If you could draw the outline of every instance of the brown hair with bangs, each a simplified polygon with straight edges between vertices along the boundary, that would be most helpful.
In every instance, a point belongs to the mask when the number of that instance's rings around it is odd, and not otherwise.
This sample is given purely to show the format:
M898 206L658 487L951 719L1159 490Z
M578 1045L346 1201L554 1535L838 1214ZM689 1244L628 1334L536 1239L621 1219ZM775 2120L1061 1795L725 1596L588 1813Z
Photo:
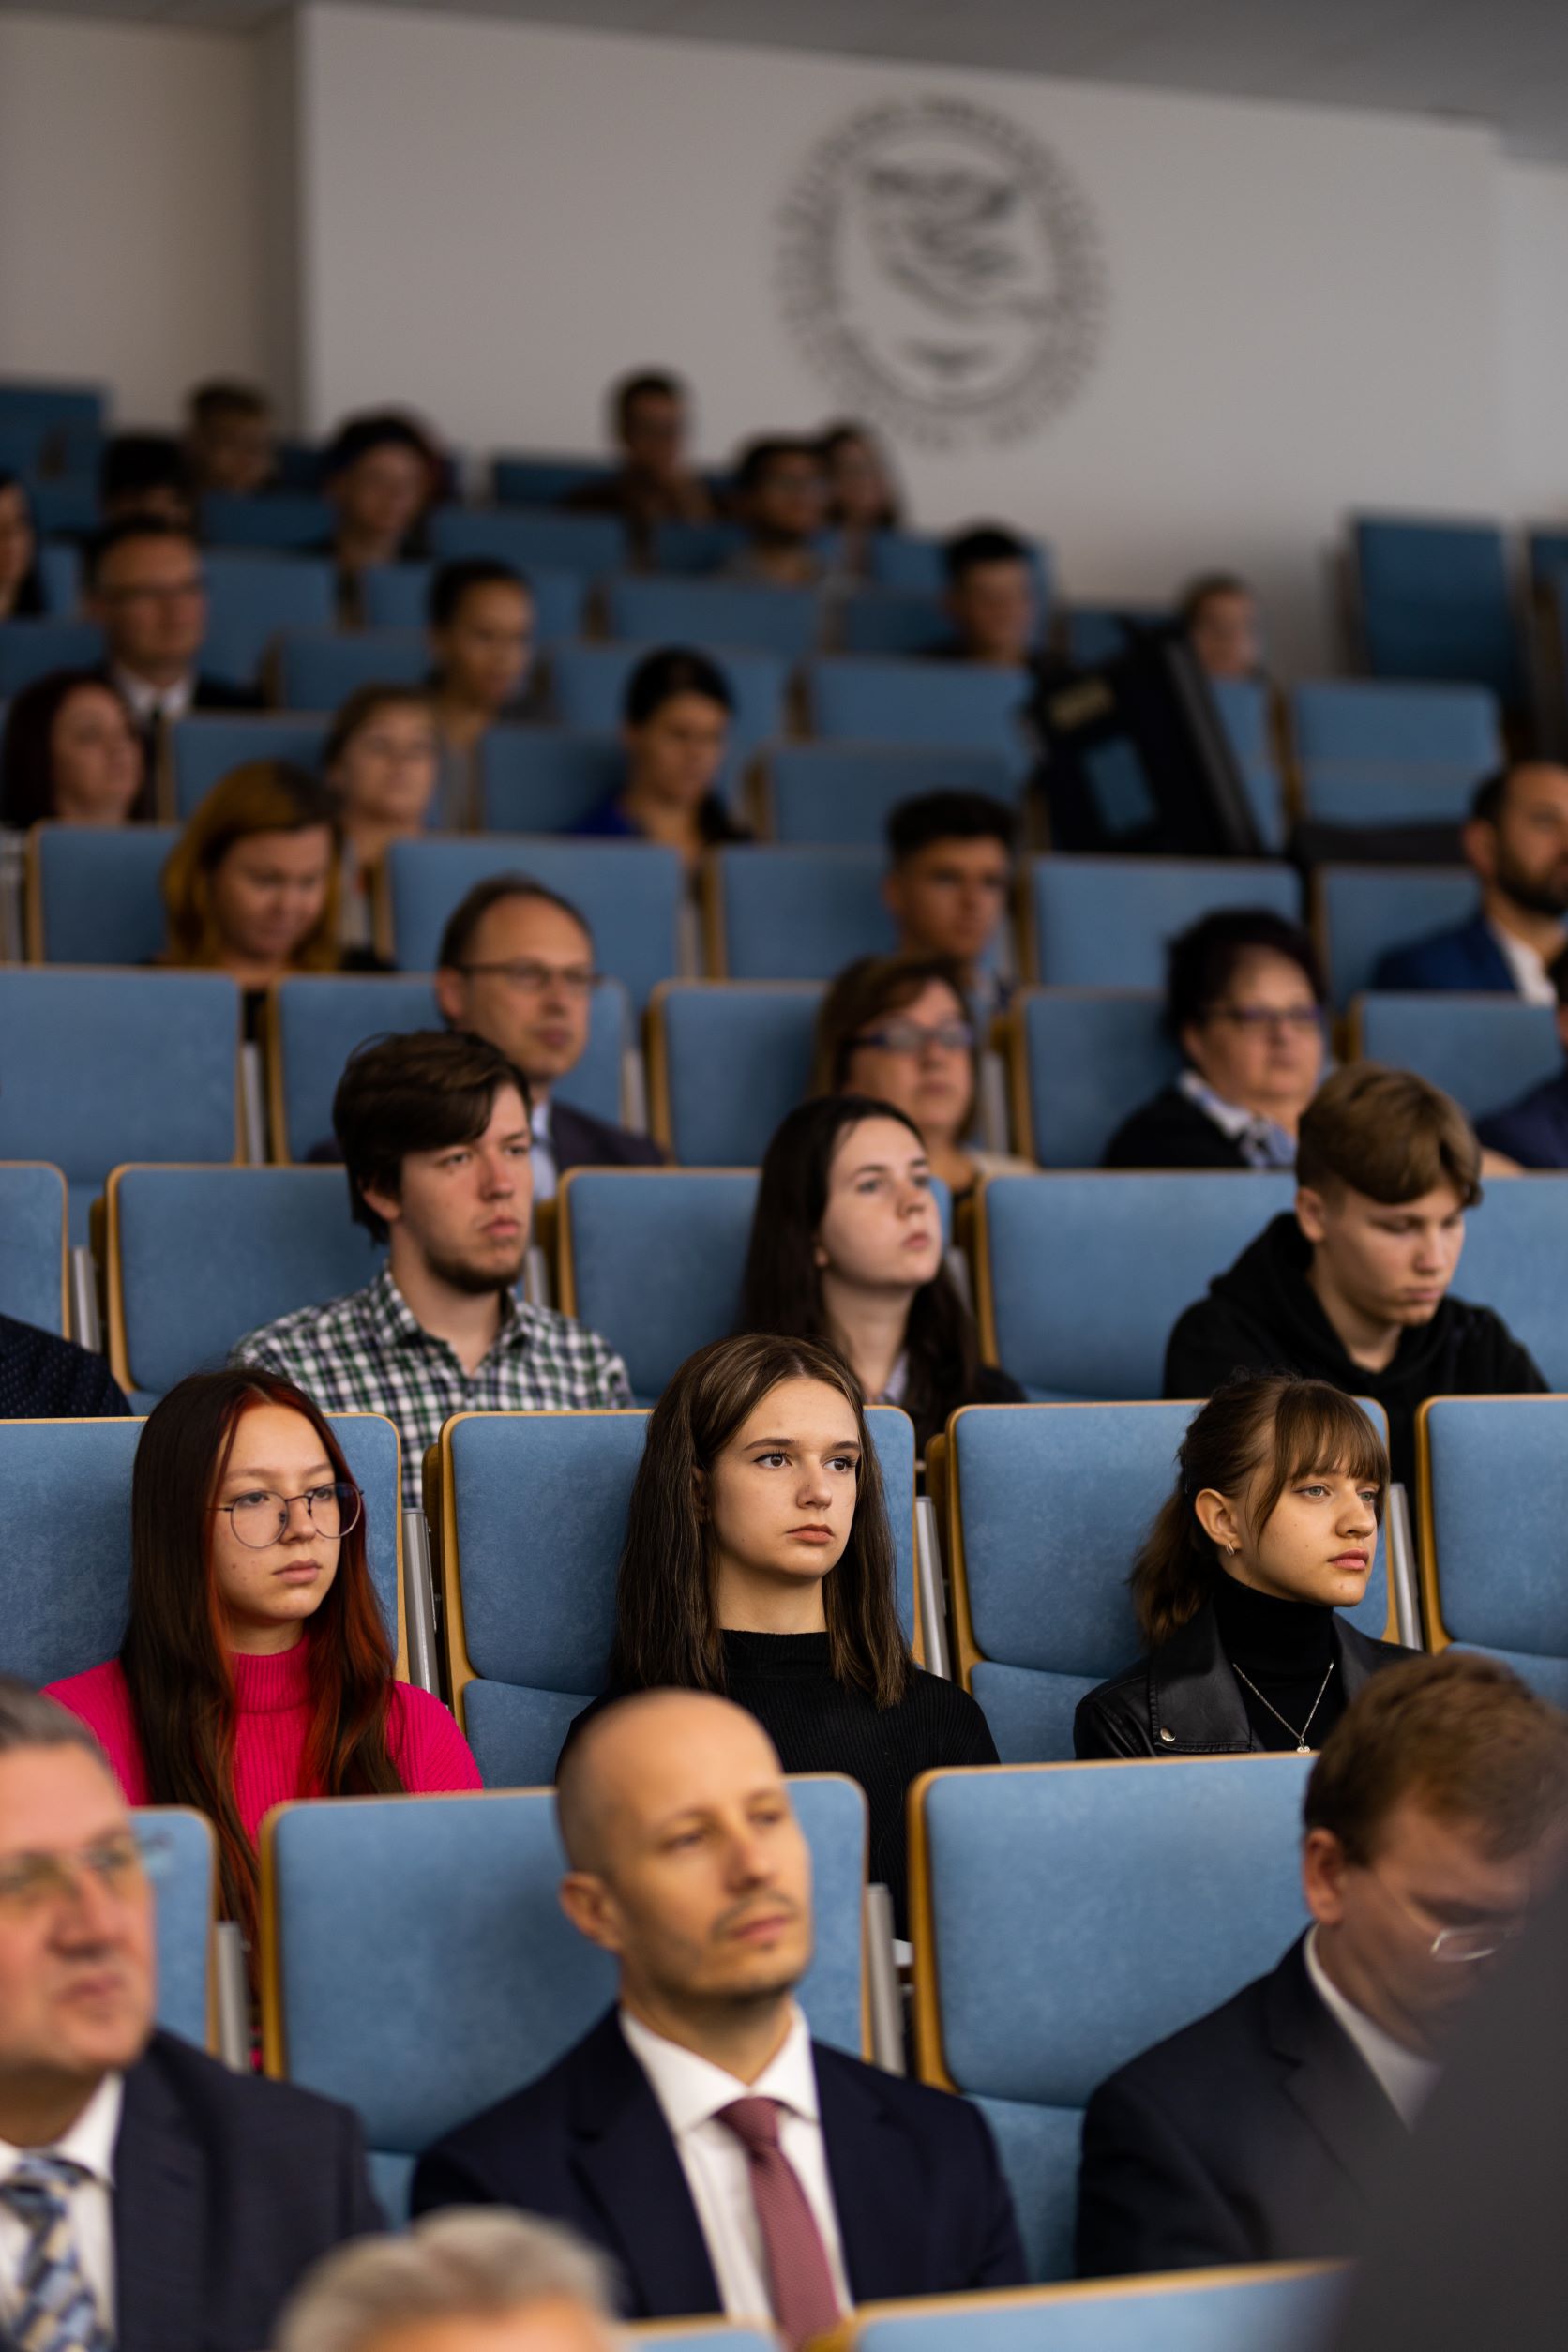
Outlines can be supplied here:
M1330 1470L1377 1485L1380 1523L1390 1474L1387 1452L1374 1425L1353 1399L1328 1383L1288 1374L1242 1376L1225 1384L1196 1415L1177 1454L1179 1478L1138 1553L1129 1580L1139 1630L1152 1649L1168 1641L1210 1600L1220 1570L1215 1546L1197 1517L1196 1498L1206 1490L1217 1491L1239 1507L1245 1494L1244 1517L1255 1537L1260 1534L1288 1486L1304 1476Z
M1332 1196L1336 1187L1349 1187L1388 1207L1407 1203L1442 1187L1453 1188L1465 1209L1480 1201L1481 1148L1467 1117L1452 1097L1413 1073L1364 1061L1337 1070L1322 1085L1300 1121L1296 1170L1299 1187Z

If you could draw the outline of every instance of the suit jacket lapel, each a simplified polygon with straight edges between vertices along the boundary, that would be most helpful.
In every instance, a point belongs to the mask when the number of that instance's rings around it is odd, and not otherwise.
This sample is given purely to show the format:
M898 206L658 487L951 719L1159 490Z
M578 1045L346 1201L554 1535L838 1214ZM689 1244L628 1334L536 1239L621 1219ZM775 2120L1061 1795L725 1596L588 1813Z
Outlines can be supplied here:
M813 2043L823 2143L852 2295L857 2303L920 2293L924 2281L920 2227L923 2195L918 2168L904 2134L889 2122L869 2070L839 2061L832 2050Z
M1288 1955L1271 1982L1268 2002L1268 2026L1273 2047L1289 2065L1287 2090L1353 2189L1368 2192L1383 2178L1410 2139L1399 2118L1359 2052L1316 1995L1306 1971L1303 1939Z
M656 2099L611 2014L596 2028L582 2051L582 2073L574 2101L572 2163L618 2248L636 2308L631 2315L661 2317L716 2312L720 2306L718 2288L679 2156Z
M200 2148L153 2062L145 2058L126 2073L124 2104L114 2160L114 2228L118 2352L199 2352L204 2340L202 2289L207 2246L205 2185Z

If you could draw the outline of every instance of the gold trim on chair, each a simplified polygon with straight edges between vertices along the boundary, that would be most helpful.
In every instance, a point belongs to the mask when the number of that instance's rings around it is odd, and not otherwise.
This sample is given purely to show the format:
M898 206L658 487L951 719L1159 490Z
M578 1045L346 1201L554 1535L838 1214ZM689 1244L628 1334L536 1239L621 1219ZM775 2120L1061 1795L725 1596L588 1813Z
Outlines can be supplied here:
M858 2306L833 2335L819 2340L825 2352L854 2352L863 2329L880 2321L912 2318L940 2322L965 2312L980 2314L992 2311L1048 2311L1063 2305L1144 2299L1153 2297L1269 2284L1347 2271L1349 2264L1334 2261L1297 2261L1164 2272L981 2292L871 2302Z

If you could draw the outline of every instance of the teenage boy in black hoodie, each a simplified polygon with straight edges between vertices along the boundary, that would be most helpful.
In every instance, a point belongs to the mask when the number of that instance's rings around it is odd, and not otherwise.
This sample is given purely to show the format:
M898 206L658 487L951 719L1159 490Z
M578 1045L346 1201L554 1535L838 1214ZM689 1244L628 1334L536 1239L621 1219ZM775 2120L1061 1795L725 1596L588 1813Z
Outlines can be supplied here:
M1450 1097L1413 1074L1364 1063L1342 1068L1325 1082L1299 1123L1296 1213L1278 1216L1175 1325L1167 1350L1164 1388L1168 1398L1207 1397L1234 1371L1293 1370L1380 1402L1388 1417L1392 1475L1413 1492L1415 1412L1430 1395L1544 1393L1548 1385L1530 1356L1493 1311L1447 1295L1463 1246L1465 1213L1480 1199L1481 1149L1464 1113Z

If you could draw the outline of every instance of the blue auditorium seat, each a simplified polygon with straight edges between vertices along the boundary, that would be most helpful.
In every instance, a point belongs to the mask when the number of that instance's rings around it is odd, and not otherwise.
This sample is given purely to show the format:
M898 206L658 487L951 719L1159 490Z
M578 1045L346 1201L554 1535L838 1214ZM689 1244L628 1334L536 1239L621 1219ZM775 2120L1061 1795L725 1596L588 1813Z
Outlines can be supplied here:
M1168 626L1173 617L1168 609L1133 605L1084 605L1070 606L1065 618L1065 652L1076 668L1097 668L1121 656L1139 629Z
M1417 1417L1421 1564L1428 1643L1439 1649L1449 1640L1497 1654L1559 1707L1568 1707L1568 1581L1563 1576L1562 1532L1568 1518L1568 1395L1545 1397L1437 1397L1423 1405ZM1507 1497L1507 1539L1499 1541L1498 1497Z
M585 643L579 641L552 645L550 655L550 690L552 714L564 726L611 732L622 726L626 689L633 671L649 654L662 649L659 643ZM784 732L784 697L789 666L778 655L707 645L703 649L727 679L735 705L731 726L731 767L732 772L761 746Z
M947 1464L947 1546L960 1670L986 1713L1003 1762L1070 1761L1074 1710L1090 1690L1130 1665L1146 1648L1136 1624L1126 1582L1137 1552L1171 1491L1178 1448L1194 1409L1190 1403L1121 1403L963 1408L950 1422ZM1365 1595L1349 1619L1374 1638L1395 1638L1381 1543Z
M806 671L814 732L826 739L888 744L908 743L972 747L997 752L1014 770L1026 770L1032 762L1022 716L1031 690L1028 672L966 664L843 656L814 661Z
M503 1793L319 1801L287 1806L270 1815L262 1832L263 2033L266 2070L354 2105L365 2122L377 2190L393 2218L404 2217L415 2158L435 2139L548 2069L614 2003L615 1965L569 1926L556 1896L565 1863L549 1790L511 1788ZM861 2054L862 1902L866 1845L865 1799L852 1781L822 1775L790 1784L812 1855L817 1941L799 1996L815 2035Z
M1149 2352L1153 2345L1161 2352L1321 2352L1343 2295L1343 2273L1329 2268L1306 2269L1274 2265L1224 2272L1167 2273L1159 2282L1143 2278L969 2297L935 2298L886 2307L862 2306L848 2337L847 2352Z
M733 981L827 980L853 958L868 953L891 953L897 944L897 927L881 894L886 855L877 848L798 848L751 843L719 847L710 857L706 878L709 970Z
M63 1336L66 1331L65 1273L67 1234L67 1186L59 1168L40 1160L0 1163L0 1314ZM5 1083L5 1056L0 1050L0 1088Z
M1504 534L1500 524L1361 516L1354 521L1353 541L1361 626L1367 668L1374 677L1406 680L1444 680L1485 686L1510 709L1525 701L1525 682Z
M1472 1119L1499 1109L1559 1074L1564 1060L1553 1009L1528 1003L1516 995L1470 996L1446 990L1404 994L1365 994L1354 1007L1354 1034L1361 1056L1413 1071L1452 1094Z
M1165 1346L1176 1319L1294 1197L1294 1178L1289 1174L1217 1171L1147 1174L1119 1171L996 1177L984 1185L977 1210L977 1297L984 1355L1007 1369L1036 1402L1151 1399L1162 1395Z
M0 1158L44 1158L60 1168L68 1182L72 1243L85 1241L89 1208L113 1167L129 1160L223 1162L234 1157L237 1133L236 1071L240 1023L239 991L226 975L212 973L10 968L0 972Z
M272 491L263 496L208 491L202 500L200 515L201 536L209 549L239 548L312 553L330 546L338 524L335 509L323 496Z
M44 617L0 622L0 701L8 700L35 680L59 669L94 667L103 658L103 635L96 623L69 618Z
M47 1422L0 1422L0 1485L15 1528L48 1528L48 1543L12 1543L6 1568L6 1608L0 1615L0 1669L36 1686L78 1674L117 1653L123 1636L131 1566L130 1502L133 1461L143 1425L132 1418ZM329 1415L354 1480L365 1495L370 1577L390 1636L400 1636L399 1470L397 1432L378 1415Z
M1210 679L1209 691L1238 767L1265 852L1277 855L1285 846L1287 831L1284 781L1279 767L1274 735L1271 688L1264 679Z
M1306 816L1325 823L1378 825L1459 822L1467 816L1476 783L1500 764L1503 751L1500 712L1494 695L1485 687L1357 680L1319 682L1297 686L1291 698L1292 732Z
M526 573L536 567L593 576L616 569L626 558L626 534L619 518L518 508L472 509L450 506L436 510L430 519L428 536L431 553L436 562L473 557L493 558L509 564Z
M1389 950L1409 944L1435 931L1455 927L1470 921L1479 909L1477 880L1466 867L1321 866L1315 877L1321 941L1332 1002L1341 1008L1371 986L1376 962Z
M1481 1205L1467 1215L1465 1245L1453 1286L1457 1295L1496 1311L1529 1350L1553 1390L1568 1392L1568 1174L1542 1173L1487 1183Z
M243 714L239 715L193 715L175 722L170 732L176 813L182 822L188 818L216 784L232 770L251 761L277 760L318 770L329 725L324 717Z
M671 577L620 575L607 582L604 593L608 632L611 638L671 644L715 645L765 652L793 663L812 652L820 635L822 608L815 591L747 582Z
M942 596L873 587L862 589L844 599L838 613L837 649L851 656L919 657L942 652L954 641L953 622Z
M297 1308L326 1303L369 1284L379 1270L384 1253L351 1217L347 1181L340 1168L117 1166L109 1182L107 1247L108 1349L112 1368L136 1410L145 1410L188 1373L222 1366L235 1342L254 1329Z
M699 576L718 572L746 543L747 535L744 527L732 522L716 520L688 522L673 521L655 524L651 539L651 568L657 574Z
M159 886L161 871L179 836L176 826L145 824L98 828L50 823L35 827L28 840L28 948L31 960L59 965L139 965L152 961L165 947L166 924Z
M788 743L776 746L767 756L766 769L774 840L786 847L881 847L891 812L909 799L941 791L979 792L1016 807L1023 791L1024 774L998 753L960 746L932 747L915 745L866 746L831 743Z
M285 631L279 640L279 701L285 710L331 713L357 687L372 685L423 686L429 674L430 658L428 639L423 629L381 629L352 632L324 628Z
M27 489L35 526L41 535L86 537L99 527L101 517L96 476L90 475L32 480Z
M612 481L617 469L604 459L565 459L520 454L496 453L491 460L491 486L497 505L528 507L550 506L580 489Z
M38 552L38 565L42 581L47 615L53 618L68 618L75 613L80 600L82 567L81 550L67 539L39 542Z
M213 2023L209 1999L212 1963L211 1943L217 1892L216 1845L212 1826L204 1815L190 1808L149 1806L135 1809L131 1823L148 1851L147 1864L154 1890L156 1914L157 2023L199 2047L210 2047Z
M939 1773L917 1784L912 1813L916 2043L921 2077L972 2096L992 2128L1013 2192L1032 2278L1046 2282L1070 2277L1081 2113L1094 2088L1117 2068L1271 1969L1307 1922L1299 1878L1300 1816L1308 1758L1251 1756Z
M391 844L386 864L395 957L404 971L429 971L434 967L445 921L468 891L477 882L498 873L521 872L534 877L578 907L590 926L600 968L626 986L639 1013L656 982L675 975L679 965L679 932L686 877L679 854L671 849L641 841L490 835L478 837L438 837Z
M877 587L936 597L945 596L948 585L945 557L946 540L900 531L882 531L872 535L869 551L869 580ZM1048 615L1052 592L1052 560L1050 549L1043 542L1028 543L1027 556L1033 578L1042 619Z
M1301 886L1295 871L1282 864L1232 860L1058 854L1033 860L1029 878L1034 936L1035 975L1043 985L1149 989L1164 988L1166 944L1201 917L1219 909L1262 907L1293 920L1301 918Z
M369 566L360 578L366 626L372 629L424 629L427 625L429 588L437 565L428 561ZM577 636L582 626L587 584L581 573L529 566L527 577L535 606L535 636L539 641Z
M1018 1123L1018 1148L1048 1168L1097 1168L1113 1133L1124 1119L1173 1079L1182 1066L1179 1050L1164 1033L1164 997L1155 991L1050 988L1027 990L1018 1002L1012 1033L1015 1101L1028 1115Z
M267 652L282 631L331 627L335 615L336 574L330 559L274 552L244 553L214 550L206 551L202 565L207 587L208 625L202 651L202 670L238 686L250 687L258 682Z
M487 730L478 742L478 765L484 829L510 834L571 833L590 817L625 784L626 755L618 735L533 725L499 725Z
M649 1005L651 1124L679 1164L689 1167L750 1168L759 1165L780 1121L808 1092L812 1070L814 1025L822 989L810 984L676 982L662 983Z

